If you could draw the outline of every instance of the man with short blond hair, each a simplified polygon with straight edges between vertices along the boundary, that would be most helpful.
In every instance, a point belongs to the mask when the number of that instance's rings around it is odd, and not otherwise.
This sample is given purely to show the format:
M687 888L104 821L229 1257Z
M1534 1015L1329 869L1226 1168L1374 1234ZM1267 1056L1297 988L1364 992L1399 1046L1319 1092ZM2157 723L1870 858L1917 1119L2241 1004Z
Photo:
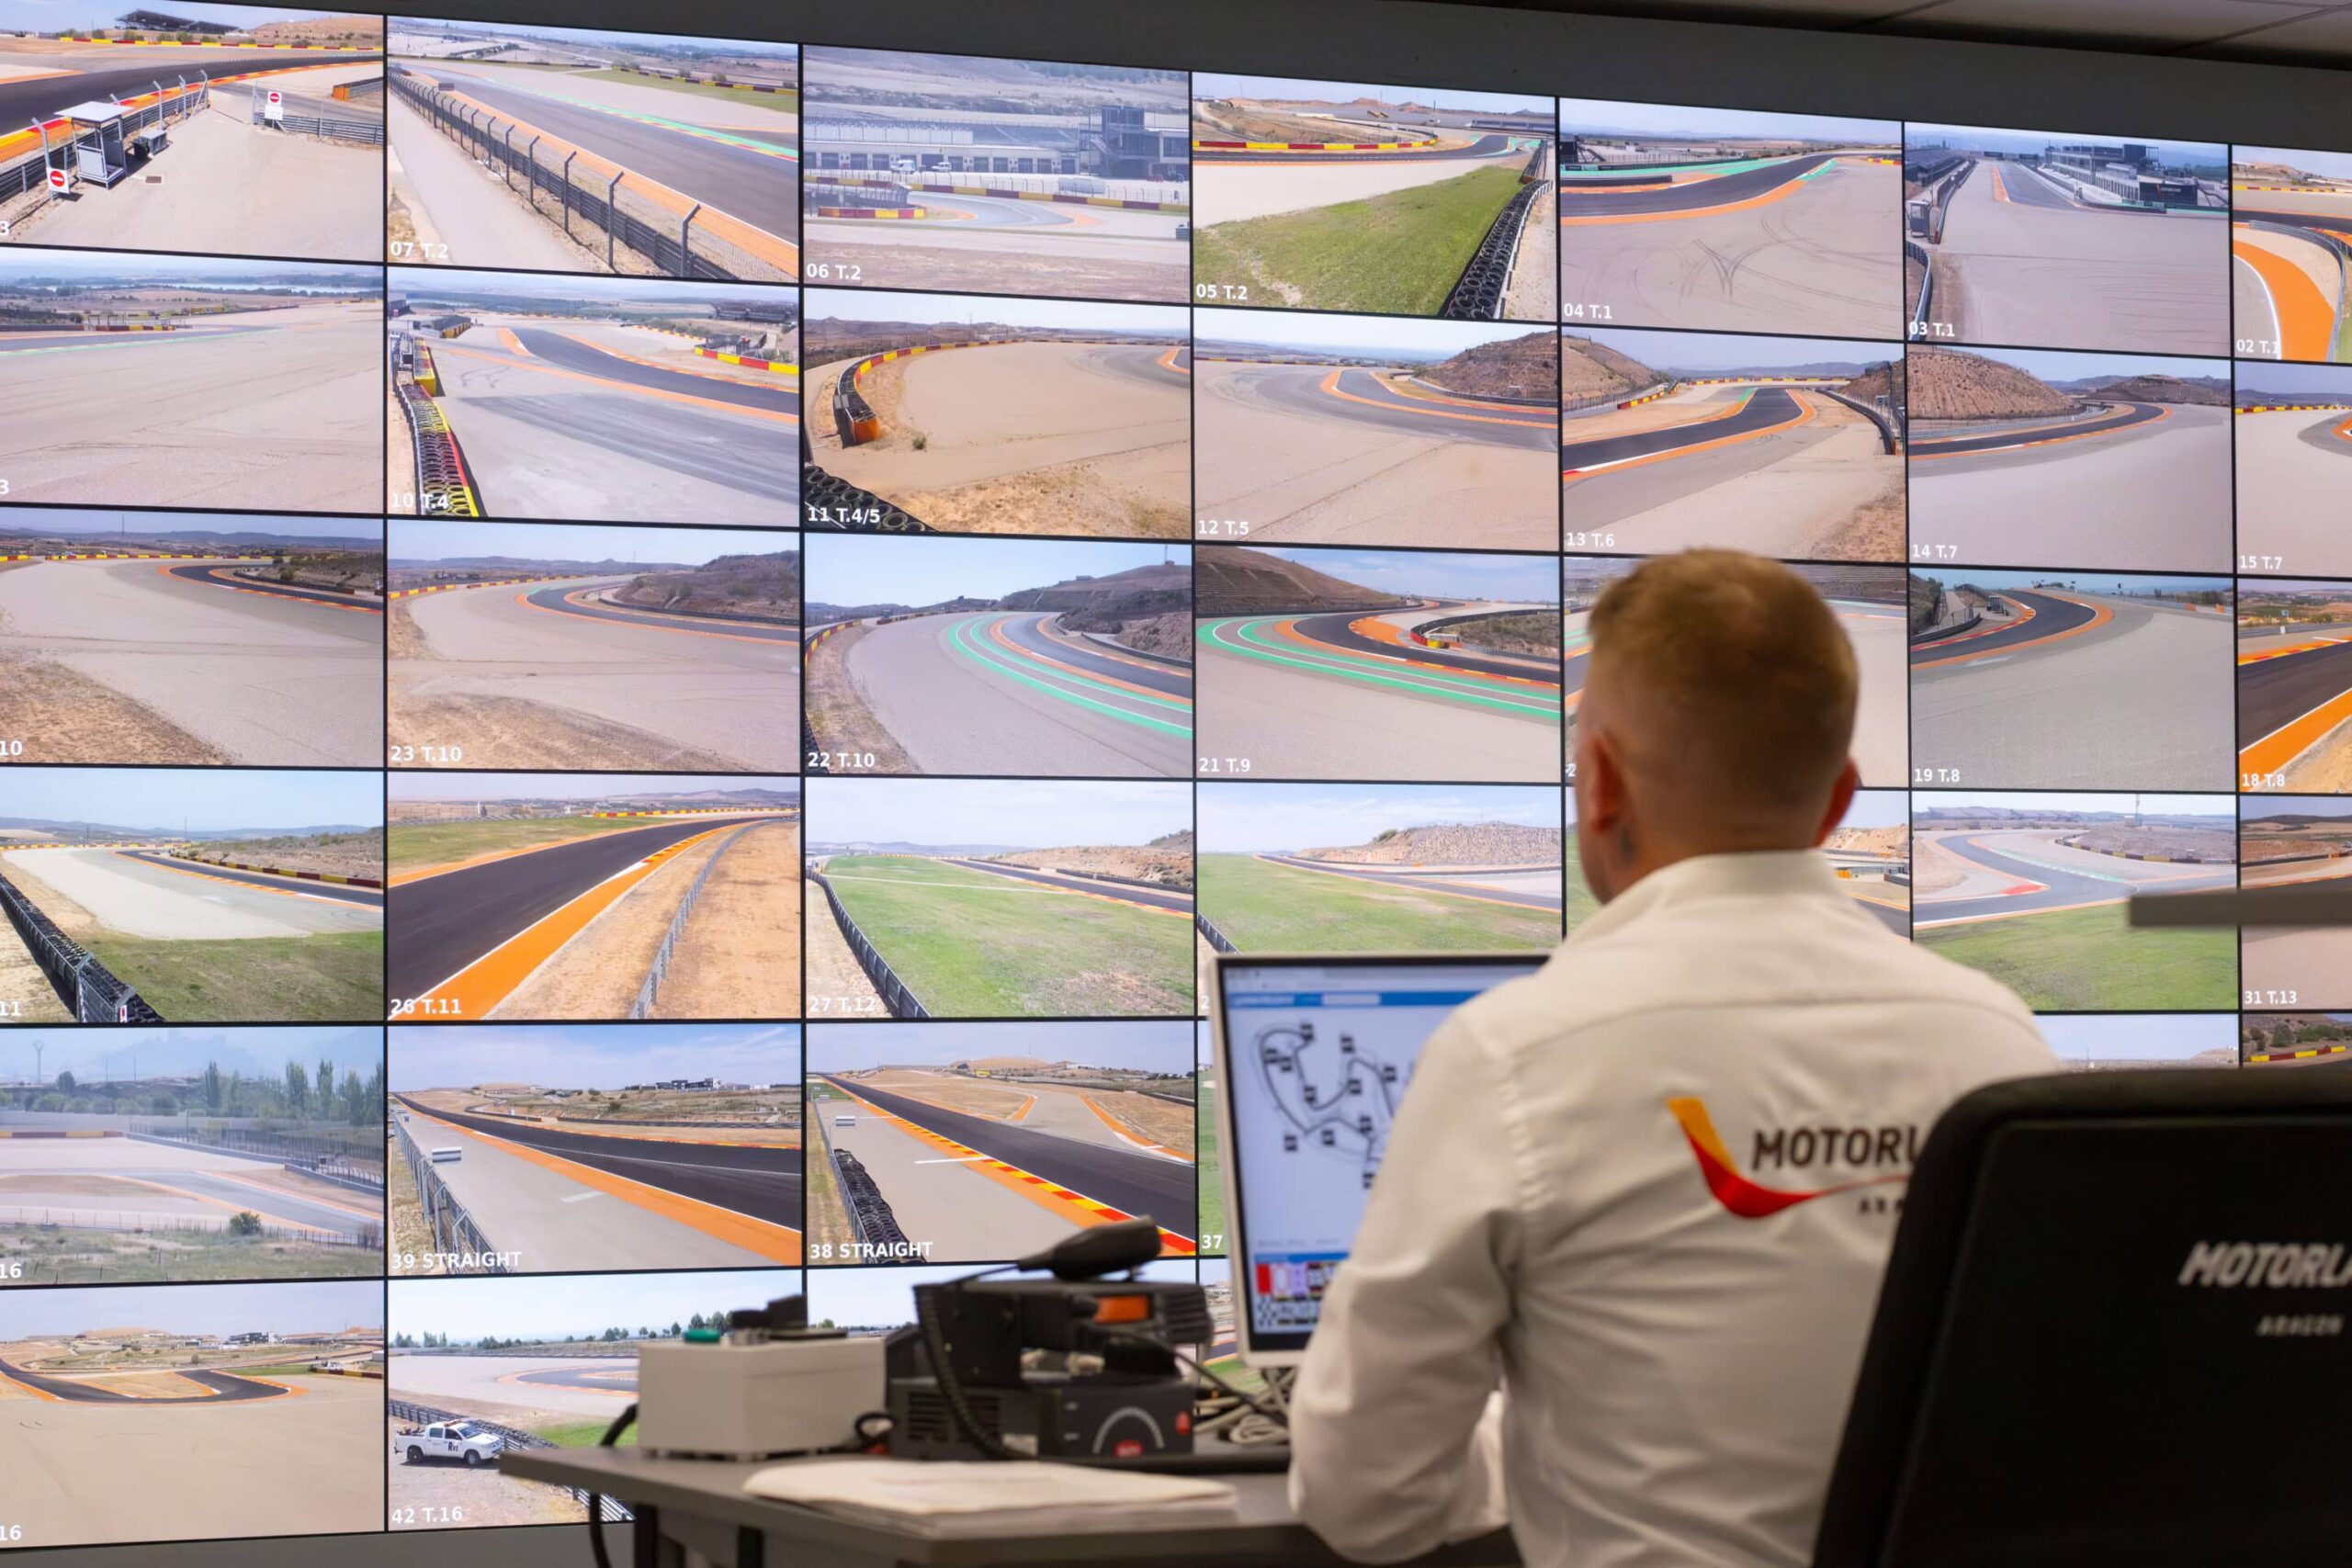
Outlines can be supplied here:
M1800 1568L1805 1563L1911 1158L1940 1111L1981 1083L2055 1067L2027 1009L1995 981L1911 947L1847 897L1819 847L1842 818L1860 783L1849 749L1859 686L1854 654L1828 605L1786 566L1712 549L1649 559L1605 592L1590 615L1591 653L1575 719L1577 832L1583 875L1602 905L1536 973L1464 1007L1427 1043L1401 1108L1359 1233L1327 1296L1294 1400L1292 1493L1306 1520L1342 1553L1386 1562L1508 1519L1531 1568Z

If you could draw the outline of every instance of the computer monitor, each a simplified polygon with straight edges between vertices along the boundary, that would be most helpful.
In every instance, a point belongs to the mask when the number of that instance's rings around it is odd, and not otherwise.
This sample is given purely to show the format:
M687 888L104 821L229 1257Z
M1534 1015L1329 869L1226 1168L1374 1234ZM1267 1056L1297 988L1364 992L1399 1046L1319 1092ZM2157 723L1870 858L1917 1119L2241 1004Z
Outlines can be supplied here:
M1254 1367L1295 1365L1303 1358L1330 1279L1350 1250L1395 1117L1426 1040L1453 1010L1498 983L1534 973L1547 953L1369 955L1217 955L1212 1016L1217 1114L1238 1348Z

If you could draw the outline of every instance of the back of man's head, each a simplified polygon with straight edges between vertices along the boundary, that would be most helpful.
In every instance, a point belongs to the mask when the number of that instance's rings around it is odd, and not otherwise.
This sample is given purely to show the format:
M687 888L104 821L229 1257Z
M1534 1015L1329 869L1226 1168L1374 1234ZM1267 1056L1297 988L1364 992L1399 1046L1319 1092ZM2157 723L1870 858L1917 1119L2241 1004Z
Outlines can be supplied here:
M1857 779L1849 755L1857 705L1857 669L1851 644L1828 606L1806 581L1779 562L1739 552L1710 548L1650 558L1609 589L1590 612L1590 660L1577 715L1578 829L1589 879L1604 900L1657 867L1698 854L1804 848L1817 844L1843 814Z

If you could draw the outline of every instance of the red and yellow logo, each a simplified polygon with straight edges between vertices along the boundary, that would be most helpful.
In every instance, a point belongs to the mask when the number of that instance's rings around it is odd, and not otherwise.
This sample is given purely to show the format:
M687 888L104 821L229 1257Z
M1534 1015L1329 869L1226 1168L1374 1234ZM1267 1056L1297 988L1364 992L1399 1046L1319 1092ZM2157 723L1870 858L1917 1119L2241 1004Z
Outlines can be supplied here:
M1766 1187L1744 1176L1718 1134L1702 1100L1696 1098L1675 1098L1667 1101L1695 1156L1710 1193L1732 1214L1746 1219L1761 1219L1816 1199L1872 1187L1908 1181L1907 1172L1885 1174L1815 1190L1787 1190Z

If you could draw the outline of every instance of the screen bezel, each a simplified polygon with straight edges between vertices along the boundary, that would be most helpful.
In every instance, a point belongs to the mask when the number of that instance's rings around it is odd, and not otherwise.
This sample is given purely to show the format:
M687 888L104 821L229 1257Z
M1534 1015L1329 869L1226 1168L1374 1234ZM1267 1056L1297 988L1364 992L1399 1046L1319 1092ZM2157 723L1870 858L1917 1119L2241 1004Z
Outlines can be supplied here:
M1218 953L1213 962L1214 999L1209 1010L1213 1066L1219 1087L1216 1110L1218 1150L1225 1205L1225 1255L1231 1275L1237 1346L1243 1361L1254 1368L1289 1368L1302 1364L1313 1330L1261 1336L1253 1330L1246 1214L1241 1200L1241 1158L1235 1117L1234 1072L1227 1030L1227 974L1229 968L1378 968L1414 967L1507 968L1514 972L1498 976L1486 987L1534 973L1549 961L1553 948L1510 952L1485 950L1456 953Z

